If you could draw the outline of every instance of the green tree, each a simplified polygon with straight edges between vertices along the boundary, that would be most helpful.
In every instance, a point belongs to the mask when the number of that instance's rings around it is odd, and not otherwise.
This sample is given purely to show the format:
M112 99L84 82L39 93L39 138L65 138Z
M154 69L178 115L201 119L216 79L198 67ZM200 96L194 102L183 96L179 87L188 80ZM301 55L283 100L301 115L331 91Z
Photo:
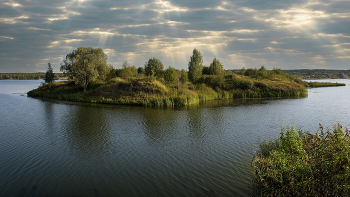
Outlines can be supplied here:
M158 59L154 58L150 58L148 62L145 63L145 74L148 76L152 76L152 75L156 76L160 78L163 77L163 71L164 67L162 62Z
M203 58L200 52L196 49L193 50L193 54L190 58L190 61L188 65L189 70L188 74L189 78L189 80L193 82L195 81L202 76L203 62Z
M257 69L256 68L252 69L253 68L249 68L245 71L245 75L251 77L255 77L257 74Z
M202 73L202 75L210 75L210 71L208 66L203 66Z
M97 79L103 80L112 67L107 65L107 56L101 48L81 47L66 55L66 58L60 68L61 71L77 84L79 84L83 86L85 92L89 83Z
M188 73L183 69L181 70L180 81L183 85L184 84L188 82Z
M239 72L240 75L245 75L246 70L244 66Z
M264 66L262 65L260 69L258 71L258 75L264 77L266 77L268 74L268 72Z
M51 66L51 63L48 63L48 70L47 70L45 75L44 77L45 83L48 83L49 85L49 89L51 88L51 84L54 82L55 74L54 75L53 70Z
M138 73L139 74L145 74L145 69L142 67L140 67L137 69Z
M119 77L124 78L137 77L138 73L137 68L135 66L131 66L127 61L125 61L122 66L122 69L119 70L118 75Z
M175 83L177 78L177 74L175 69L171 67L169 67L169 68L165 70L164 75L164 80L169 83Z
M212 63L211 63L209 67L209 71L211 75L223 75L225 71L224 70L223 66L221 62L215 58L214 58Z

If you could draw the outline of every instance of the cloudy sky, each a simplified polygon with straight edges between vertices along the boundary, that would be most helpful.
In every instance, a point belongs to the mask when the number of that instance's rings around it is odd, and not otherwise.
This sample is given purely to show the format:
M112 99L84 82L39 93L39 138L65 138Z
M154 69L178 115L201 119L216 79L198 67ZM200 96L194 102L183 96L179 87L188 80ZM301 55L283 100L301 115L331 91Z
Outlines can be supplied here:
M155 57L161 60L166 68L170 66L180 69L187 69L189 60L194 48L198 49L204 57L204 65L209 66L214 57L220 60L226 69L254 68L263 65L269 69L275 67L283 69L318 68L341 69L350 69L350 0L215 0L68 0L58 0L54 1L42 0L0 0L0 72L35 72L46 71L48 62L51 62L55 72L59 72L59 67L66 55L79 47L101 47L108 56L108 62L119 69L125 60L137 67L143 66L149 58Z

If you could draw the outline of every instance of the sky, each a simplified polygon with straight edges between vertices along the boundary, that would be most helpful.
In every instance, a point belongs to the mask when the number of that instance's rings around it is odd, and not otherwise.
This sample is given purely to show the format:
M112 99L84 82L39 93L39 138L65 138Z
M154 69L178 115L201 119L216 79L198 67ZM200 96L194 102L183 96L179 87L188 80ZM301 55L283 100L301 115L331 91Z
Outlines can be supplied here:
M203 56L204 65L208 67L215 57L223 64L225 69L258 68L263 65L268 69L278 68L283 69L350 69L350 0L197 0L54 0L0 0L0 73L9 72L46 72L49 61L55 72L59 72L60 64L64 61L66 55L79 47L101 47L108 56L108 63L119 69L125 61L137 67L142 67L149 59L154 57L163 62L165 68L170 66L175 68L188 70L188 64L194 48L198 49Z

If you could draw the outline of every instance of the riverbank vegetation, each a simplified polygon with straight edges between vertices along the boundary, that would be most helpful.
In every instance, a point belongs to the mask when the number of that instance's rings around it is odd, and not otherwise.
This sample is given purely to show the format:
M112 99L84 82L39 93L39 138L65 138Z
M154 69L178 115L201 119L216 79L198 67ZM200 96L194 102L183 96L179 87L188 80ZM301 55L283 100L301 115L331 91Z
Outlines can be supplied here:
M225 71L222 64L218 59L214 58L210 66L203 66L203 57L197 49L194 49L188 65L188 71L183 69L179 70L172 67L165 69L162 62L156 58L150 58L143 67L136 68L125 61L121 69L115 69L106 63L107 57L101 49L85 48L81 47L66 56L66 59L61 66L61 70L65 73L70 81L52 83L51 90L45 83L37 89L28 92L28 96L37 97L43 97L73 101L97 103L116 104L125 104L151 106L184 106L208 100L220 99L276 97L301 96L307 94L305 87L310 85L308 83L285 73L279 69L274 69L269 71L263 66L258 69L248 69L242 68L239 72Z
M350 77L350 70L343 70L325 69L296 69L292 70L284 70L284 72L292 75L302 79L349 79Z
M42 80L45 78L45 74L47 73L42 72L44 73L0 73L0 80ZM54 73L54 79L57 80L63 80L67 78L63 76L63 73Z
M281 130L280 138L266 142L261 142L259 151L257 151L252 161L252 165L255 171L254 190L257 196L350 196L350 132L346 127L345 129L339 124L335 125L332 130L328 129L326 132L320 123L320 129L315 135L295 129L294 126L283 128Z

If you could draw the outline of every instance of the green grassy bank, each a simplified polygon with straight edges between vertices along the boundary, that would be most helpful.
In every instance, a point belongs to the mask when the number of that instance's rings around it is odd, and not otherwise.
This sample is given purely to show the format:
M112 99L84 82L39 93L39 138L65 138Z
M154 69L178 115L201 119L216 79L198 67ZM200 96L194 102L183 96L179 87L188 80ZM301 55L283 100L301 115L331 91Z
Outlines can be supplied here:
M329 128L326 132L321 124L316 136L300 130L297 131L293 126L282 128L280 138L260 143L260 149L255 155L252 161L252 165L255 171L254 188L256 196L350 196L350 133L348 129L343 129L341 125L337 123L331 131Z

